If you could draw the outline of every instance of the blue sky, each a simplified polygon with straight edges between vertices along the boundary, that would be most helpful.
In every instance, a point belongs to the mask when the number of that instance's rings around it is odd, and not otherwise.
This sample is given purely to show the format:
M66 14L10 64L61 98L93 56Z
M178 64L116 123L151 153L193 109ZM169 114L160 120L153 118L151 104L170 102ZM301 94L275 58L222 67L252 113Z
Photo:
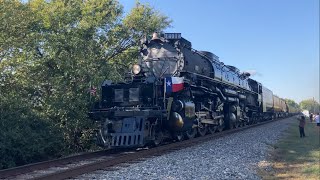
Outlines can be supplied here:
M258 73L251 78L258 80L280 97L293 99L298 103L302 100L314 97L319 103L319 0L313 0L215 0L204 0L200 1L192 0L187 1L157 0L140 0L141 3L148 3L163 14L169 17L173 20L172 27L167 29L166 32L181 32L182 36L192 42L193 48L200 50L205 50L210 51L218 55L225 64L234 65L243 71L248 70L253 70ZM129 0L119 0L124 7L125 12L129 12L131 8L135 6L135 1Z

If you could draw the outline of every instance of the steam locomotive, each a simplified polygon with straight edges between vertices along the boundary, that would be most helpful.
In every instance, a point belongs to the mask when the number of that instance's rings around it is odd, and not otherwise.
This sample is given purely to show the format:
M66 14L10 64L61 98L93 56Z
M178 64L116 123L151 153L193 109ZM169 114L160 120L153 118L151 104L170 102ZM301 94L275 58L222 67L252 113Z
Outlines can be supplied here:
M162 34L154 33L152 38L144 38L141 42L141 57L138 63L133 65L129 76L122 83L117 83L107 80L102 83L100 100L89 113L90 118L98 122L97 135L97 144L105 148L141 147L148 144L159 145L166 139L173 139L177 141L216 132L248 125L275 118L289 116L288 106L284 100L276 96L259 82L250 78L250 74L230 65L226 65L213 53L205 51L198 51L192 48L192 44L178 33L168 33Z

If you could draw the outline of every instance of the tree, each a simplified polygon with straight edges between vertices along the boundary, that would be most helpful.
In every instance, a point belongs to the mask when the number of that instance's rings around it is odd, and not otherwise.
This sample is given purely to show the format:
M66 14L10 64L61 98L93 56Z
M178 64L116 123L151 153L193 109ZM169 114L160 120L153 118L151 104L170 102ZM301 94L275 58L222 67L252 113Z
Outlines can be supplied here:
M12 92L9 97L2 98L0 106L1 110L0 137L0 169L12 167L43 160L54 158L61 156L62 150L64 149L63 136L59 129L54 127L48 122L39 118L34 112L30 111L31 109L25 101L26 99L20 97Z
M157 29L161 30L170 23L167 18L161 15L148 6L138 4L126 18L121 18L122 12L122 8L117 1L109 0L104 0L84 1L80 0L74 1L67 1L57 0L48 2L37 0L35 1L30 1L29 5L37 15L37 17L42 17L38 20L42 25L39 29L39 44L42 51L40 56L34 57L33 62L33 66L29 68L33 76L38 78L32 83L37 85L37 91L41 93L41 98L44 103L39 112L43 114L43 118L51 120L62 128L65 133L65 140L68 144L68 148L74 150L83 150L91 139L89 135L93 132L89 122L86 117L88 109L88 93L89 84L99 84L106 78L115 80L120 79L122 74L118 72L123 70L127 65L136 60L138 52L137 46L142 34L149 33ZM131 20L138 24L130 24ZM153 23L138 23L151 21Z
M316 101L312 99L306 99L308 100L304 100L299 103L301 109L306 110L307 110L312 113L316 113L320 111L320 104Z
M285 99L286 102L288 106L289 110L289 112L299 112L300 110L300 108L298 104L293 100L289 99Z
M52 158L60 156L63 149L63 137L58 128L56 128L51 124L38 116L33 109L34 105L31 97L34 91L27 75L29 59L35 52L35 42L36 36L35 29L36 21L31 10L19 1L0 0L0 95L0 169Z
M129 64L137 60L139 48L139 39L146 34L150 34L154 31L160 31L170 25L170 20L147 5L137 3L136 7L124 18L122 7L116 0L92 0L88 1L78 0L71 1L65 0L33 0L23 3L19 1L0 0L0 65L1 119L2 123L9 121L13 123L0 125L0 131L10 126L15 126L21 122L27 121L33 127L33 120L56 133L57 141L62 137L63 148L58 149L55 155L85 150L91 148L91 135L94 131L92 124L87 118L87 114L90 101L88 88L92 85L101 83L104 79L121 80L124 70L127 70ZM37 137L42 138L44 131L38 131ZM5 137L9 139L14 133L7 133ZM27 113L22 114L9 112L20 112L20 109ZM35 132L34 128L29 130Z

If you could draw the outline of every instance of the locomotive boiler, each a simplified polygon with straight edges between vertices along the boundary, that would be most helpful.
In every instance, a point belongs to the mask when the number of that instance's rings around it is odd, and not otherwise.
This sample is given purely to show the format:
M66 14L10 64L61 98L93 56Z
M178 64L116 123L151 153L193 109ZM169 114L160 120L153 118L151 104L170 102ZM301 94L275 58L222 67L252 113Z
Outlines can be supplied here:
M166 33L161 35L154 33L151 39L143 39L141 45L141 57L138 63L132 66L131 76L126 77L122 83L114 83L108 80L104 81L101 87L101 99L88 115L99 123L97 134L97 142L100 146L108 148L127 147L139 147L149 144L158 145L165 139L174 139L179 141L185 138L192 138L196 136L203 136L207 133L219 132L225 129L236 128L265 120L287 115L288 110L285 101L276 96L260 83L250 78L250 73L242 72L237 68L230 65L226 65L213 53L205 51L198 51L192 48L192 43L183 38L180 33Z

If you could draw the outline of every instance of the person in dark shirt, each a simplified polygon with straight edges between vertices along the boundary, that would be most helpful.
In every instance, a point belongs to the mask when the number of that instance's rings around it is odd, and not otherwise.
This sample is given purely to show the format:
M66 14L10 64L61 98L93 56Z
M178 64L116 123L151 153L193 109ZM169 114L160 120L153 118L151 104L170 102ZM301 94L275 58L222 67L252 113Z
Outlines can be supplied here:
M310 118L310 122L314 121L313 120L313 114L311 112L309 118Z
M305 134L304 129L306 121L305 120L305 116L301 116L299 120L299 126L300 138L305 137Z

